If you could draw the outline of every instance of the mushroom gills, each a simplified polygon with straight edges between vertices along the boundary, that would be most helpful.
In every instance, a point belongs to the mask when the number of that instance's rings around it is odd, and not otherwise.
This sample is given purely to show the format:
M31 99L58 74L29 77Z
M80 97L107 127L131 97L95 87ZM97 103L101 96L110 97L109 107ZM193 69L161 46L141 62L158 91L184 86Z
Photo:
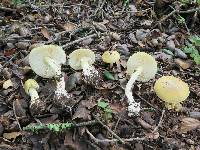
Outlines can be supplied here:
M59 64L56 63L53 59L49 57L45 57L44 60L45 63L49 65L49 67L54 73L56 77L59 77L61 74L61 66L60 68Z
M138 67L134 73L132 73L131 77L127 84L125 89L125 93L128 99L128 103L129 103L128 109L130 113L129 115L131 116L131 113L137 113L135 114L139 113L140 109L140 103L135 102L134 98L133 97L131 89L132 89L132 86L137 79L140 74L142 73L143 69L142 67Z

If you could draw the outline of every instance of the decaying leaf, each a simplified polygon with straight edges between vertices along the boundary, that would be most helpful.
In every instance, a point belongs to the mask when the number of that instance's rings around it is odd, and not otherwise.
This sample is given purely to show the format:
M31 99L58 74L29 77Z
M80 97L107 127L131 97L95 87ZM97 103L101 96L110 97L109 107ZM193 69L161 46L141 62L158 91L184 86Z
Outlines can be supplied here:
M48 31L44 26L41 30L42 35L47 39L50 39L50 35Z
M192 118L187 117L189 118L184 118L180 121L182 121L180 128L180 131L178 132L183 133L187 133L189 131L194 130L198 128L200 128L200 121L196 119Z
M179 66L183 69L187 69L191 67L192 63L187 61L185 61L181 59L178 58L174 60L177 65Z
M13 84L11 80L9 80L11 79L7 80L3 83L3 87L4 89L8 89L8 88L13 86Z
M65 31L70 32L74 30L77 26L76 24L71 22L68 22L64 24L63 27Z
M90 112L86 107L86 105L85 107L83 101L81 101L75 113L72 118L75 119L80 118L78 119L89 120L91 119Z
M19 132L12 132L10 133L5 133L4 132L3 137L9 140L13 140L12 139L14 140L19 136L22 134Z

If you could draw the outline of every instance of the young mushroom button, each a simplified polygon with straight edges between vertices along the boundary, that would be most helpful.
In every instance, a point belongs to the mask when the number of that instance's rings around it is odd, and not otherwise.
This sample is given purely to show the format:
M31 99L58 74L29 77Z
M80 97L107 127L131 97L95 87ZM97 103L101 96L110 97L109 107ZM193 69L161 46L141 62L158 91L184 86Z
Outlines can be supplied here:
M114 63L118 63L120 59L120 54L116 51L110 51L112 52L108 51L105 51L102 56L102 58L103 62L108 63L112 66Z
M132 86L136 79L138 81L146 82L155 77L155 75L157 71L157 63L154 58L150 55L144 52L137 52L130 57L127 62L127 72L131 77L126 86L125 91L125 95L127 96L129 105L128 108L129 116L131 116L140 112L140 103L135 102L135 101L132 94L132 89L131 91Z
M62 47L55 45L43 45L32 49L29 55L29 62L31 67L36 74L44 78L51 78L55 77L57 79L56 83L57 82L55 94L55 99L61 100L61 97L64 98L68 99L72 97L65 89L65 85L64 78L61 73L61 65L65 63L66 61L66 55ZM64 103L62 102L60 101L60 103Z
M30 104L30 108L33 112L34 114L42 112L43 111L45 110L45 104L46 106L45 102L41 101L37 92L37 91L39 88L39 86L37 82L33 79L28 79L25 83L24 85L24 89L26 93L26 94L30 95L31 99ZM35 113L35 110L37 110L37 112Z
M98 71L92 66L95 61L95 56L94 52L88 49L78 49L74 51L69 55L69 65L75 70L83 70L83 75L85 80L87 84L98 85L99 79L100 77Z
M189 93L190 93L188 84L184 82L180 79L177 78L173 76L164 76L160 78L155 82L154 89L157 95L161 100L165 101L166 107L169 109L174 109L177 111L179 111L181 108L182 107L180 103L186 99L189 95Z

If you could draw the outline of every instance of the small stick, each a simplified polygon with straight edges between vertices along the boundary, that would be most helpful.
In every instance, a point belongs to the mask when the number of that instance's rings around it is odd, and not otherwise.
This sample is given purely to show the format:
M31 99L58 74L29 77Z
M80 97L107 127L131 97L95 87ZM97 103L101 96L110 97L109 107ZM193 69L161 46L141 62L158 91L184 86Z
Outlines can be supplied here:
M3 7L0 6L0 10L2 11L11 12L16 12L16 9L14 9Z
M87 39L96 37L99 35L95 33L93 34L92 34L82 38L76 40L66 44L61 47L66 48L80 42ZM104 34L99 34L102 35Z
M122 143L125 144L125 141L123 140L115 133L107 126L100 120L97 116L93 115L96 120L105 128L117 139Z
M86 129L87 134L89 135L91 139L95 141L97 143L103 143L107 142L112 143L121 141L118 139L103 139L103 140L95 138L92 134L91 131L90 133L88 129ZM128 142L137 141L143 141L147 138L145 137L141 137L143 138L134 138L124 139L122 140Z
M160 118L160 120L158 124L154 129L153 132L159 131L158 130L158 129L162 124L165 111L165 109L163 109L162 114Z

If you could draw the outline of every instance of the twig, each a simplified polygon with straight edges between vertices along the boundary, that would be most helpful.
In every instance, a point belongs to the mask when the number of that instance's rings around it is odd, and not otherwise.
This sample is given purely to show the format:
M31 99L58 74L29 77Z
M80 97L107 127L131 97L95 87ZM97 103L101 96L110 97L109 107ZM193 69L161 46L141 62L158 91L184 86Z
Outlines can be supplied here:
M100 120L97 116L93 115L96 120L105 128L118 140L122 143L125 144L125 141L123 140L115 133L107 126Z
M16 12L16 9L6 8L8 7L1 7L0 5L0 10L3 11L12 12Z
M66 48L80 42L87 39L96 37L99 36L95 33L96 34L92 34L85 37L79 39L66 44L61 47Z
M171 16L177 12L179 11L177 10L173 10L173 11L164 17L157 23L151 28L154 28L158 25L160 24Z
M158 125L154 128L153 132L157 132L159 127L162 125L164 115L165 111L165 109L163 109L162 114L159 121Z
M177 12L181 14L182 13L190 13L198 11L200 11L200 7L192 9L190 9L185 11L181 11Z
M117 139L102 139L104 140L98 139L92 135L91 131L90 133L88 129L86 129L87 134L89 135L91 139L95 141L97 143L107 143L105 142L110 143L118 142L121 140ZM136 138L122 139L122 140L126 142L139 141L143 141L148 138L145 137L141 137L143 138Z
M2 67L4 68L7 64L9 64L12 60L18 56L19 52L15 54L5 63L4 63Z
M161 113L162 110L158 108L157 108L154 106L149 102L138 94L136 93L134 94L137 96L143 101L153 108L160 111Z

